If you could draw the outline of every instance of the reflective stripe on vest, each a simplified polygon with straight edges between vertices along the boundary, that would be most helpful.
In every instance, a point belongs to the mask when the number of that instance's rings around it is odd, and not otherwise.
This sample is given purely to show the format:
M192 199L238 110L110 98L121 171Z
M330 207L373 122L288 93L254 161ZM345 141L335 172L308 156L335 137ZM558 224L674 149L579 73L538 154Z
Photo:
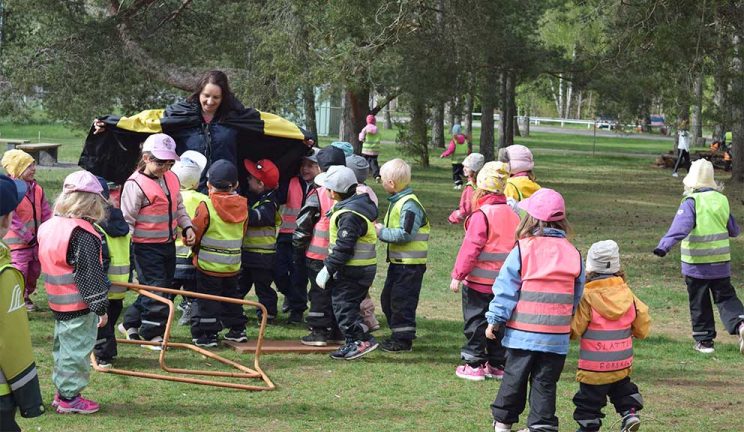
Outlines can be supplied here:
M481 207L478 211L482 212L486 218L488 238L476 261L474 267L466 277L466 281L484 285L493 285L506 258L514 246L514 234L519 223L519 218L507 204L489 204ZM466 232L471 218L467 218L464 225Z
M279 211L281 218L281 224L279 230L280 233L293 233L297 227L296 220L302 205L302 202L304 193L299 177L294 177L290 180L287 195L286 203L280 206Z
M346 266L367 266L376 264L376 252L375 248L377 240L376 230L373 223L365 216L355 211L348 209L340 209L332 213L330 220L330 238L329 253L331 253L336 244L338 232L338 219L341 214L349 212L356 214L364 220L367 225L367 232L357 240L354 249L354 254L352 258L346 262Z
M243 242L244 218L239 222L228 222L222 219L210 199L205 201L209 214L209 224L201 239L197 254L196 264L200 269L211 272L230 274L239 272L241 263L241 247Z
M399 264L425 264L427 260L428 250L428 242L430 230L430 224L424 208L418 199L413 193L402 197L389 208L385 218L385 226L389 228L400 228L400 218L403 206L407 201L412 200L419 204L424 213L424 223L420 228L412 241L404 243L389 243L388 248L387 257L389 262Z
M194 190L181 190L180 192L183 204L186 211L190 218L194 218L196 209L201 201L208 201L208 196ZM183 243L182 233L177 229L177 236L175 244L176 248L176 257L188 260L193 256L191 248Z
M125 236L115 237L108 235L103 228L96 224L95 226L99 234L103 234L109 253L109 265L107 270L107 276L112 285L109 290L108 299L124 299L128 288L112 284L117 282L128 282L130 274L130 250L131 236L128 232Z
M315 191L318 195L320 207L320 218L315 224L309 246L306 252L306 257L312 259L319 260L323 260L328 256L329 246L329 230L330 220L327 214L335 204L328 194L327 189L323 187L318 187Z
M379 154L380 150L381 135L379 132L375 134L372 134L368 132L365 134L365 138L362 145L362 153Z
M36 238L38 229L41 224L43 193L42 187L34 183L34 203L25 195L16 208L13 213L13 219L21 221L26 232L32 232ZM4 242L8 245L11 250L23 249L29 247L29 244L23 240L21 235L22 234L10 229L3 238Z
M540 236L518 240L521 259L521 275L522 283L517 304L506 326L513 329L537 333L568 334L572 317L575 279L579 276L581 269L581 257L575 247L565 238Z
M163 176L168 193L164 191L159 182L137 171L126 181L133 181L140 187L150 204L142 207L136 216L132 241L136 243L166 243L175 239L176 235L177 221L176 216L179 192L179 182L177 176L170 171L166 171Z
M690 264L701 264L727 262L731 260L728 227L727 229L730 212L729 203L726 196L716 191L712 190L704 192L694 192L684 199L691 198L695 201L695 226L689 234L681 243L681 261Z
M77 219L55 216L41 225L38 236L39 242L39 258L43 273L46 277L45 284L50 309L57 312L73 312L88 309L88 305L84 302L74 281L74 267L68 264L66 256L71 235L74 229L79 227L100 238L93 225L82 219Z
M637 314L633 304L618 320L609 320L601 315L593 307L591 320L585 332L581 337L578 365L579 369L598 372L609 372L621 370L631 367L633 359L632 334L631 326Z
M250 252L267 254L271 253L275 253L276 247L276 242L277 228L281 222L280 214L276 211L275 216L275 226L248 226L242 241L242 249ZM266 203L273 203L269 200L262 200L253 204L251 208L255 209Z

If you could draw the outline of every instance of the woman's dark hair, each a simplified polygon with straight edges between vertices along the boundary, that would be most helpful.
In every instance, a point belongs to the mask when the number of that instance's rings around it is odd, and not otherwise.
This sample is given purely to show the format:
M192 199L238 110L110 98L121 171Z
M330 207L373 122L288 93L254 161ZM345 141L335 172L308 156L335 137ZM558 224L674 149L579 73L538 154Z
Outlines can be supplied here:
M215 116L218 117L225 113L237 108L236 98L230 88L227 75L223 72L218 70L212 70L203 75L196 85L194 93L187 98L187 102L199 104L199 96L207 84L213 84L219 86L222 91L222 100Z

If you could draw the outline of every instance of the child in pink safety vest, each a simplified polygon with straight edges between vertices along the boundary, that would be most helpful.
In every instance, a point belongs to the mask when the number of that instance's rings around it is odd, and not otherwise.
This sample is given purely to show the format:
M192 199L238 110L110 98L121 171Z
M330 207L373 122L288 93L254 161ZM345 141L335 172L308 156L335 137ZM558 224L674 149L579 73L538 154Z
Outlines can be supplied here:
M43 188L35 181L36 163L32 156L22 150L15 149L4 152L2 159L2 165L11 178L24 181L27 187L25 196L13 213L10 229L3 239L11 251L11 264L23 274L25 286L23 295L27 312L35 311L36 307L31 299L31 295L36 291L37 283L40 273L40 265L38 255L37 233L40 225L52 216L50 207L45 198Z
M587 281L583 295L571 325L571 338L580 338L580 349L577 376L581 386L573 399L575 405L574 418L579 425L579 432L598 432L605 414L601 412L609 397L616 410L622 417L621 432L636 431L640 426L640 419L637 412L643 408L643 399L636 385L630 381L633 358L633 337L640 339L647 337L650 327L648 307L635 296L626 284L624 273L621 269L618 244L610 239L592 244L586 259Z
M101 239L93 224L105 217L105 200L101 194L103 190L97 178L87 171L78 171L66 176L62 192L55 202L54 211L55 216L41 226L38 234L40 259L49 306L54 315L55 322L53 350L54 366L52 380L57 390L52 405L58 413L70 413L89 414L99 410L99 404L82 397L81 392L89 383L90 355L96 343L98 328L107 325L108 292L111 285L103 268Z
M132 236L132 250L139 284L172 289L176 265L176 245L177 229L182 228L183 243L187 246L193 245L195 236L191 221L183 202L178 178L170 169L179 158L177 154L175 141L168 135L160 133L149 136L143 144L141 160L137 169L124 184L121 199L121 209ZM169 310L167 305L140 294L132 305L128 308L118 329L130 340L145 340L158 343L162 342ZM146 343L145 347L155 350L162 349L159 345Z
M467 180L462 192L458 208L451 213L447 220L452 224L459 224L464 222L471 212L473 197L476 187L476 181L478 173L483 167L485 160L483 155L479 153L472 153L467 156L463 162L463 170Z
M519 224L519 217L507 204L503 191L509 175L508 165L501 162L489 162L484 165L478 174L473 206L475 210L465 221L465 235L452 273L451 290L457 294L462 283L462 307L466 342L461 349L461 357L465 364L456 367L456 377L472 381L481 381L487 378L502 379L505 361L505 351L501 344L500 338L493 340L486 338L485 330L487 326L485 314L493 297L492 286L505 259L514 246L516 229Z
M530 412L526 423L530 430L558 431L558 419L555 414L557 384L568 352L571 320L582 294L585 277L581 255L566 237L570 229L566 216L565 204L562 195L551 189L543 188L518 204L525 213L516 231L517 244L508 255L493 286L494 297L486 314L487 321L486 338L498 339L498 330L505 327L502 344L506 349L506 364L503 380L495 400L491 405L495 432L509 432L525 408L528 384L530 387Z

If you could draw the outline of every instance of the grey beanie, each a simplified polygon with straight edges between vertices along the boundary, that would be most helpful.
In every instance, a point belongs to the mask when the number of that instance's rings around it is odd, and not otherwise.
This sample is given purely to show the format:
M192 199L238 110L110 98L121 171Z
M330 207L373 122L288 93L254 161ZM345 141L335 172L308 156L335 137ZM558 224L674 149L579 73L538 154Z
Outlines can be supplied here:
M352 154L346 158L346 166L351 169L354 173L357 179L357 183L364 183L368 175L369 165L366 159L360 155Z

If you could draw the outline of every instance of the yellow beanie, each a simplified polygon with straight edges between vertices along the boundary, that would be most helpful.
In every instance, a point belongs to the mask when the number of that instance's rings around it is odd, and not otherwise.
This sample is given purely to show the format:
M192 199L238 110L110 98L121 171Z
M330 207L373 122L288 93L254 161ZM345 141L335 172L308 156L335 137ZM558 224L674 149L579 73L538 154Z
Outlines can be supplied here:
M19 178L24 171L32 164L35 162L32 156L22 150L16 149L6 151L3 155L1 163L3 167L12 178Z

